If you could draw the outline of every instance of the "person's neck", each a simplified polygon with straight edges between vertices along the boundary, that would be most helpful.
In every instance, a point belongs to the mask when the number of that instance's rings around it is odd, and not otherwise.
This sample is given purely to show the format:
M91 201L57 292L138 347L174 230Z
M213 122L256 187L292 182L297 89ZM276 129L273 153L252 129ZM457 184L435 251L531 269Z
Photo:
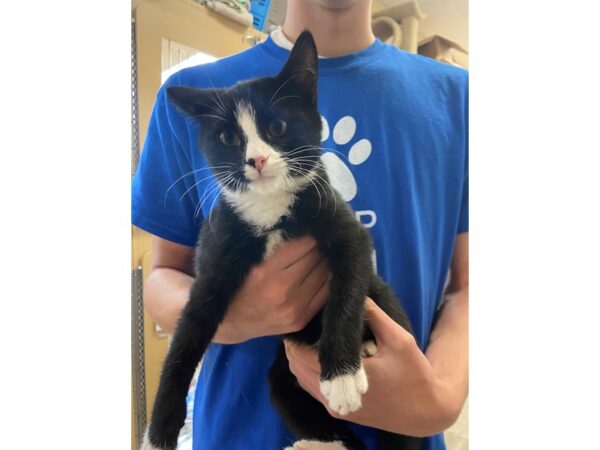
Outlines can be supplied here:
M333 57L342 56L362 50L373 44L375 39L371 26L371 0L360 0L343 9L327 9L314 1L302 0L288 0L287 13L282 29L283 33L291 42L295 42L300 33L306 29L312 32L320 55L326 57Z

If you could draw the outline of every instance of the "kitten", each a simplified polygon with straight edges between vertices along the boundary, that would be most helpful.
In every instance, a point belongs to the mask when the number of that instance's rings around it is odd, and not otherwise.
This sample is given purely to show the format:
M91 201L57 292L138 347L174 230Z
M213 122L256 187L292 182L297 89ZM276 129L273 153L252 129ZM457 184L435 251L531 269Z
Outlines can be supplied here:
M229 303L252 267L260 263L283 241L305 235L313 236L331 268L330 298L321 312L301 331L285 337L318 348L321 367L321 389L333 411L345 415L361 407L361 395L368 390L368 381L361 360L361 351L374 352L374 338L364 323L364 301L367 294L395 321L411 332L409 321L401 305L387 285L375 275L371 259L372 247L369 233L356 219L351 209L331 186L320 158L321 120L317 107L317 51L311 34L305 31L297 40L286 64L277 76L241 82L228 89L208 90L185 87L168 87L167 96L183 113L201 125L200 147L223 190L222 198L202 226L195 257L195 279L186 305L178 322L163 369L152 417L142 449L175 449L178 435L186 414L185 396L195 369L226 313ZM302 439L293 448L367 449L363 442L341 421L331 417L324 406L300 388L290 371L282 345L269 376L272 402L289 428ZM381 432L381 449L419 448L421 440Z

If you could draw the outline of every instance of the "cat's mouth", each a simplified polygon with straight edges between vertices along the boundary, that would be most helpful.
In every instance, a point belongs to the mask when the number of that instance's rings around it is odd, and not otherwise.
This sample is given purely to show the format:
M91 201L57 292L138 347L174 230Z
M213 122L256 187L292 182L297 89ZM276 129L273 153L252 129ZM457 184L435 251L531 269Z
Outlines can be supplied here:
M279 183L282 178L282 174L278 173L268 172L264 172L252 174L246 174L247 183L250 188L258 188L263 189L271 187L275 188Z
M287 174L285 170L272 168L266 168L263 170L259 171L249 167L244 173L247 183L248 189L262 193L272 192L282 188L285 186L284 180Z

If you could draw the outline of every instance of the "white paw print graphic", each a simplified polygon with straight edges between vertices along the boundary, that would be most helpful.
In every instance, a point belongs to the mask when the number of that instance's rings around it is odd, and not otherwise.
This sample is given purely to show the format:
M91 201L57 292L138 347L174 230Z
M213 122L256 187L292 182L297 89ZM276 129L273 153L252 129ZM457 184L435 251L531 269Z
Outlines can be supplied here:
M345 201L350 201L357 195L357 185L354 176L346 164L342 161L338 155L324 148L324 152L321 158L328 174L332 185L341 195ZM354 137L356 130L356 122L354 118L350 116L343 116L335 125L332 132L334 142L339 145L344 145L349 143ZM369 158L372 148L371 142L367 139L361 139L353 144L348 153L348 162L353 165L359 165L365 162ZM330 128L326 119L321 115L323 128L321 141L324 142L328 140L330 136Z

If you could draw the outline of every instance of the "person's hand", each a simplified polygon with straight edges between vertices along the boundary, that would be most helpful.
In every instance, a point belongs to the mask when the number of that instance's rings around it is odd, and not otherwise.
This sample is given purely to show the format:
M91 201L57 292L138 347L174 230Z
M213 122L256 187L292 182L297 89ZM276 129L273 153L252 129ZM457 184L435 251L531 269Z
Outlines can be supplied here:
M363 359L369 385L368 391L362 396L362 407L356 411L344 416L337 414L329 408L327 400L320 391L319 383L320 367L317 352L309 347L298 345L286 340L285 346L291 372L295 375L301 387L324 405L333 417L392 432L412 436L427 436L439 433L451 425L453 414L448 407L451 403L452 395L447 386L435 377L431 365L419 348L413 336L390 318L368 297L364 306L368 323L377 341L377 352L373 356Z
M213 340L218 343L232 344L242 342L255 337L286 334L301 330L323 306L329 293L329 283L330 273L327 263L318 250L315 239L309 237L303 237L284 243L274 251L271 257L251 270L242 286L231 302L228 311Z

